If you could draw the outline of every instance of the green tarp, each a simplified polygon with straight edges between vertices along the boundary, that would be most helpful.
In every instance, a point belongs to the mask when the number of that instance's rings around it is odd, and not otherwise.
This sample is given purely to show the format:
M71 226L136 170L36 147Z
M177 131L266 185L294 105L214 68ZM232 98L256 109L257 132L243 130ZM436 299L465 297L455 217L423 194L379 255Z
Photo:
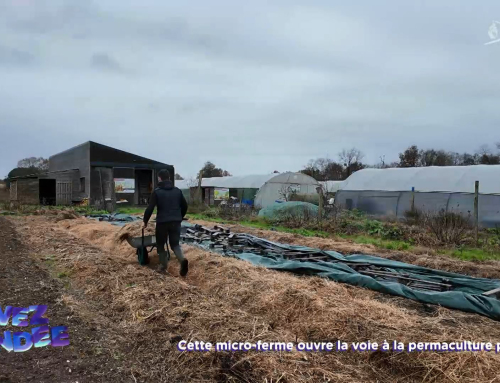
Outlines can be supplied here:
M260 210L258 214L259 217L270 219L270 220L277 219L287 216L303 217L306 216L313 217L317 217L319 209L316 205L307 202L293 201L289 201L287 202L277 202Z
M269 269L292 272L301 275L312 275L327 278L332 280L357 286L426 303L483 315L496 320L500 320L500 300L480 294L500 287L500 280L471 277L464 275L426 268L373 256L359 254L346 256L334 251L323 251L322 253L337 261L346 261L347 263L338 263L322 261L316 262L307 262L296 261L275 257L264 256L251 253L230 254L235 257ZM363 263L386 268L391 271L405 273L411 278L443 283L443 277L447 283L453 285L453 291L439 292L418 290L396 282L383 281L375 279L369 276L360 274L350 267L348 263ZM282 248L291 250L312 251L321 251L307 247L278 244ZM254 237L258 241L268 241ZM201 247L208 247L201 243Z
M307 262L291 261L280 259L273 259L250 253L243 253L235 256L251 263L271 269L290 272L303 275L314 275L357 286L366 288L388 294L400 296L425 303L440 305L444 307L481 314L496 320L500 320L500 301L494 298L483 297L479 294L500 287L500 281L468 277L463 275L440 272L436 270L422 268L365 255L356 255L345 257L349 261L355 260L360 262L389 267L396 271L403 271L412 277L430 280L436 280L435 275L447 276L451 283L458 286L453 291L445 292L431 292L413 289L397 282L380 281L368 276L358 273L345 264L324 262Z

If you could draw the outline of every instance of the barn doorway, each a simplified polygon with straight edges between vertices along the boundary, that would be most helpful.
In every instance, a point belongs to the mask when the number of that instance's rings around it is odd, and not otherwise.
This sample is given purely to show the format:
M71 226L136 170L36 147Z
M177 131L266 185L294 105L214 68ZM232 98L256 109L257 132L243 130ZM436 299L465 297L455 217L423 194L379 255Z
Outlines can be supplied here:
M149 203L149 199L153 191L153 174L152 170L142 169L137 169L136 172L136 176L138 199L138 205L146 205Z
M45 205L54 206L56 205L56 179L39 179L39 200L41 205Z

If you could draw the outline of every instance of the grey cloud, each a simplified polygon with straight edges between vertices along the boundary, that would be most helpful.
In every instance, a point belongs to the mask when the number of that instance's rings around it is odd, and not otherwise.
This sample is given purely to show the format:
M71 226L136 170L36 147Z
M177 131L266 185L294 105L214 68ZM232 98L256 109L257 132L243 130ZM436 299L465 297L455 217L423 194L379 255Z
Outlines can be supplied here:
M20 156L47 155L90 139L174 164L182 175L195 174L203 161L210 160L236 174L298 169L312 157L328 155L334 158L343 147L357 146L366 153L366 160L374 162L383 154L390 163L408 144L471 152L484 143L498 141L500 60L500 44L485 46L490 19L500 19L500 6L496 0L477 2L453 0L409 2L403 8L398 0L348 2L329 0L298 1L294 0L235 2L227 0L172 2L148 0L141 8L131 1L78 2L59 0L25 0L29 7L20 8L15 1L0 1L0 35L8 53L0 47L0 130L9 129L9 142L20 149L0 153L0 177L14 166ZM22 145L28 136L44 145Z
M61 33L68 29L77 28L85 23L89 23L95 15L96 8L91 1L40 0L28 0L23 2L11 1L7 0L0 4L0 20L3 17L5 23L18 33L29 33L35 35L44 35L55 32Z
M28 52L14 48L11 48L0 45L0 65L19 66L25 66L34 64L36 60L34 55Z
M119 63L109 55L105 53L97 53L92 56L90 62L91 67L96 69L109 71L114 72L121 72L122 69Z

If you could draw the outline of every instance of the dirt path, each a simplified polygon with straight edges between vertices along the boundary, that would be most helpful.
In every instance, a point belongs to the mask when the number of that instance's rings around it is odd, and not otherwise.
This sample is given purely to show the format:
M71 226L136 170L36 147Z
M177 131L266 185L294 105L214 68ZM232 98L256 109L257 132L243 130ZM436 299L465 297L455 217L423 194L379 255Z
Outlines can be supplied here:
M455 259L449 256L429 253L420 248L418 252L410 251L394 251L381 249L372 245L356 244L351 241L331 238L307 237L297 234L293 234L253 228L235 224L224 224L234 232L242 232L247 233L276 242L280 242L295 245L307 246L324 250L331 250L339 252L345 255L352 254L368 254L425 267L436 269L478 277L500 279L500 261L486 261L482 262L474 261L464 261L459 259ZM212 228L216 223L200 220L190 220L189 222L193 224L201 224Z
M0 383L31 382L49 383L56 382L80 382L120 382L127 381L118 363L106 351L97 352L98 349L104 349L106 332L96 332L93 324L84 320L63 303L63 296L67 293L62 282L51 277L46 269L30 258L31 249L25 245L9 220L0 216L0 299L2 310L5 306L24 307L41 304L48 306L47 316L50 327L67 326L71 345L59 348L50 347L34 348L22 353L8 352L1 348ZM25 331L26 328L8 326L0 328L0 332L7 331Z

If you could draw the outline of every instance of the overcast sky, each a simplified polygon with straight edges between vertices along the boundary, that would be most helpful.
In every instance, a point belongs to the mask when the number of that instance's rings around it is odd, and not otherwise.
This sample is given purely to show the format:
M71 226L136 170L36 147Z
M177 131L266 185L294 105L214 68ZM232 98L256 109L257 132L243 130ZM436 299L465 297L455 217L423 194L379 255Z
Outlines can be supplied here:
M459 151L476 151L482 144L500 141L500 44L483 45L491 40L487 31L494 20L500 21L500 0L444 0L414 1L388 0L276 0L270 1L206 0L194 1L134 0L0 0L0 178L7 174L22 157L50 155L91 140L174 165L178 174L192 176L208 160L238 176L300 169L309 159L328 156L334 160L341 149L355 146L365 152L367 162L376 163L383 154L389 162L410 144Z

